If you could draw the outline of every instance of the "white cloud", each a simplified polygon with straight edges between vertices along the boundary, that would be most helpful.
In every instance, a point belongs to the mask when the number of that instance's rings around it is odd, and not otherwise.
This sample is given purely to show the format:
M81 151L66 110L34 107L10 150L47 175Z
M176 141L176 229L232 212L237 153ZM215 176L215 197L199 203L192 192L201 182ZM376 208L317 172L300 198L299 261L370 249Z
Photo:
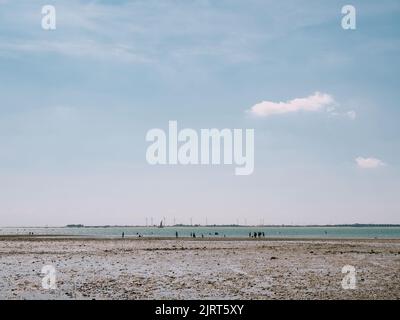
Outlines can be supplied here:
M296 98L292 100L286 102L282 102L264 101L257 104L251 107L249 111L252 114L256 116L264 117L276 114L293 113L291 112L305 111L312 112L319 111L325 108L332 110L333 105L335 102L332 96L325 93L316 92L312 95L304 98Z
M354 120L355 119L357 115L355 111L353 110L348 111L344 112L339 112L335 111L335 108L327 108L327 112L332 116L337 117L346 117L352 120Z
M372 169L387 165L381 160L376 158L367 158L359 157L355 159L357 166L363 169Z
M350 119L354 120L356 117L356 112L352 110L350 112L349 110L346 114Z

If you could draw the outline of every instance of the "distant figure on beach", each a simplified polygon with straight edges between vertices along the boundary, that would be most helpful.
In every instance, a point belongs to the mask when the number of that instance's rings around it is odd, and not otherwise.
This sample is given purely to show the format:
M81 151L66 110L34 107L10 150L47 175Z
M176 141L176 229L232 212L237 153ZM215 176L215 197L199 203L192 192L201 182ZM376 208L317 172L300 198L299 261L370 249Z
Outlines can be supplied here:
M204 234L202 234L201 237L204 238Z
M263 232L262 231L262 236L265 237L265 233Z
M178 238L178 232L176 230L175 236L176 234L176 238Z
M254 238L257 238L257 234L258 233L254 232Z
M193 238L196 238L196 236L194 232L193 234Z
M251 239L252 235L251 232L249 232L249 236Z
M124 232L122 232L122 238L124 238Z

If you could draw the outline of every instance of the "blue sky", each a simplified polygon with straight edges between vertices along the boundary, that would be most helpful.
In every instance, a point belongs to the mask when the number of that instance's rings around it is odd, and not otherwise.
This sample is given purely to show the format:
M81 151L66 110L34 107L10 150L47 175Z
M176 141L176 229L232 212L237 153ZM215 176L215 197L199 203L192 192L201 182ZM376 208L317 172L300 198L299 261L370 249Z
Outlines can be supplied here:
M396 1L351 1L357 12L357 30L342 30L341 23L343 1L177 1L0 1L0 225L63 225L69 223L98 224L145 224L145 217L188 223L192 217L194 223L229 223L243 222L258 223L262 218L266 224L352 223L400 223L400 160L399 93L400 55L400 3ZM255 170L252 176L236 177L231 166L149 166L146 161L146 132L153 128L167 128L169 120L177 120L180 128L255 128ZM334 110L322 107L316 111L300 111L261 116L247 112L255 105L264 101L273 105L295 99L312 97L317 91L332 97ZM54 4L57 15L57 30L45 31L41 28L41 6ZM382 164L368 168L356 162L357 158L380 160Z

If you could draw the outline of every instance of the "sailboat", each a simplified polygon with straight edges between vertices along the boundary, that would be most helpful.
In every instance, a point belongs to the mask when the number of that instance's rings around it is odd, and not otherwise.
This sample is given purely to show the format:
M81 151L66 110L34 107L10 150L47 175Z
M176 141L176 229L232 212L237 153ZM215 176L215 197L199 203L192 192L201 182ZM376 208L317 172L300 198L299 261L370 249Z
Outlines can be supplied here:
M163 228L164 227L161 219L160 224L158 228Z

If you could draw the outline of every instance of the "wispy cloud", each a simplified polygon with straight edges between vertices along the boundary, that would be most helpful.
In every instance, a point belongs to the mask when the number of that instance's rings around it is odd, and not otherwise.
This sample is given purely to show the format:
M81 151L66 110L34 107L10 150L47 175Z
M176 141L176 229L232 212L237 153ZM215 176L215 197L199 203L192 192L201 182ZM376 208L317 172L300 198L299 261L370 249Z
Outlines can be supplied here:
M4 55L8 52L15 52L31 54L51 53L56 54L74 57L82 57L100 59L114 59L121 62L148 63L152 62L151 59L141 54L135 52L134 48L123 44L108 44L91 41L76 41L72 42L54 41L14 41L0 44L0 54Z
M99 58L131 63L168 63L169 66L177 64L197 62L210 57L218 59L224 63L232 63L253 61L257 57L256 50L257 45L268 37L257 29L252 23L246 20L240 24L236 22L240 19L244 19L241 14L229 12L210 3L201 1L190 3L183 2L178 4L174 1L116 1L112 4L98 1L85 2L74 0L55 5L57 14L57 29L51 33L43 31L40 27L40 11L28 1L8 7L6 11L0 14L1 20L0 27L7 26L11 32L0 36L0 53L3 57L34 53L62 55L85 59Z
M382 160L375 158L370 157L370 158L357 157L355 160L358 167L364 169L372 169L384 166L386 165Z
M334 108L326 110L328 111L330 115L337 117L344 117L353 120L355 120L357 116L357 113L353 110L341 112L335 111L335 108Z
M356 117L356 112L352 110L347 112L346 111L346 115L351 119L354 120Z

